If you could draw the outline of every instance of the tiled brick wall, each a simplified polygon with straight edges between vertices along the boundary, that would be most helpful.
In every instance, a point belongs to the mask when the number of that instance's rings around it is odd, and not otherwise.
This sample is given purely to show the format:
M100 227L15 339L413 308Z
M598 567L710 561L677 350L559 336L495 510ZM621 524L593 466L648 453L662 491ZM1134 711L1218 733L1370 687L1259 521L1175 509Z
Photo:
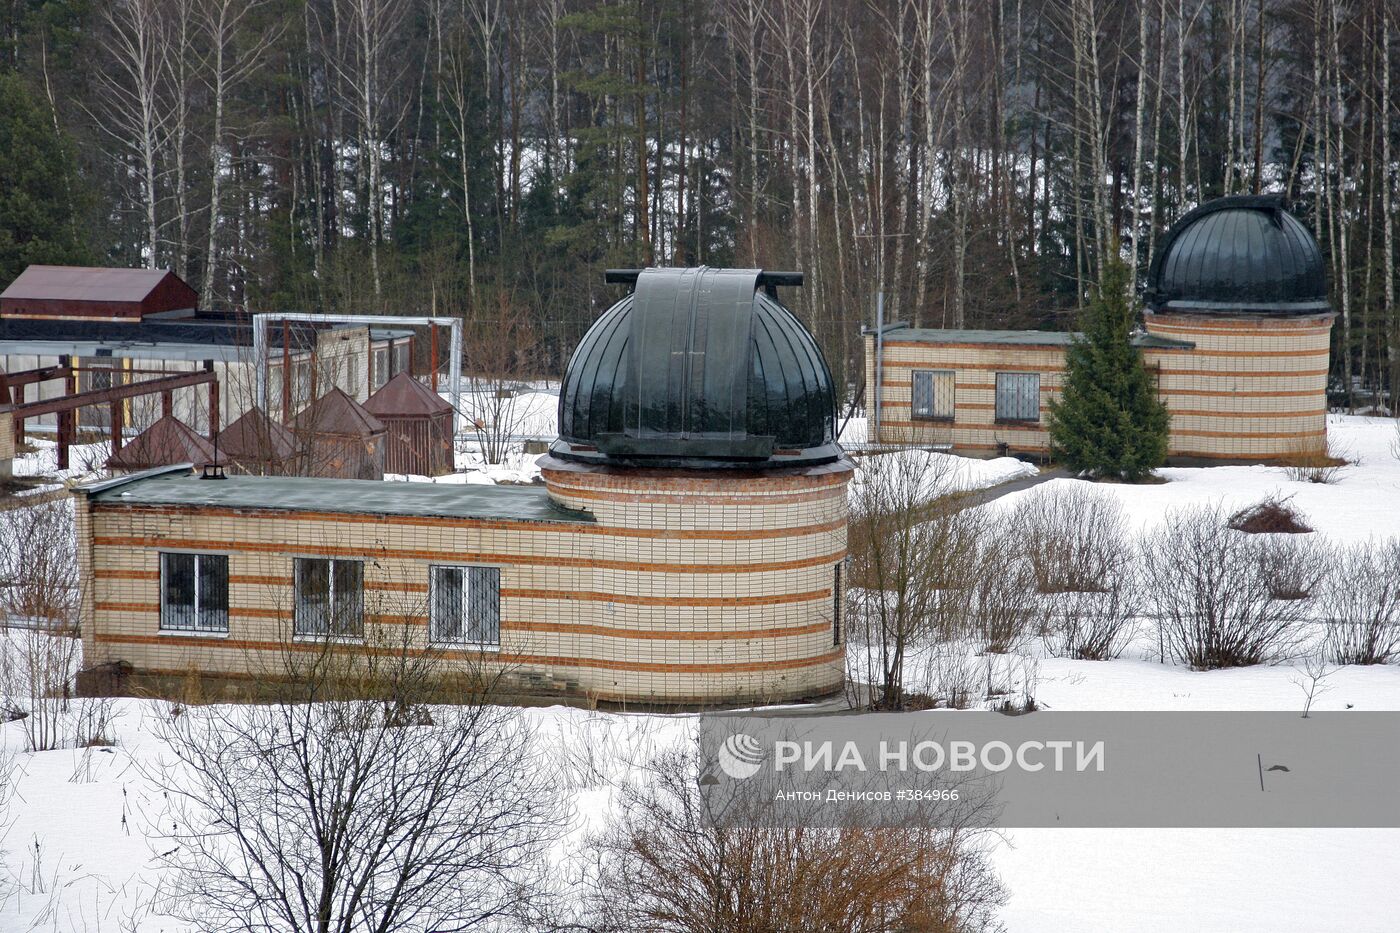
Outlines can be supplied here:
M1144 362L1158 378L1159 391L1171 414L1170 455L1226 459L1275 459L1326 446L1326 390L1331 315L1300 318L1230 317L1146 314L1148 332L1195 343L1195 349L1145 349ZM1064 347L899 341L897 332L885 335L879 442L899 444L944 445L975 454L996 452L1003 443L1013 452L1047 453L1048 402L1059 395L1064 373ZM995 374L999 372L1039 372L1042 414L1038 424L998 423L995 417ZM950 421L916 421L911 414L912 370L954 370L954 418ZM866 378L873 384L874 337L866 336Z
M294 556L356 557L365 559L366 642L398 642L406 628L413 644L426 646L428 569L434 563L477 563L501 568L501 644L498 652L448 651L464 664L504 670L522 693L559 693L625 702L700 703L779 701L828 693L842 685L844 649L833 644L834 569L845 553L847 463L795 475L697 478L692 472L546 470L552 493L565 505L594 512L598 522L518 522L181 507L131 507L109 502L79 502L80 528L88 600L84 628L87 665L123 660L140 672L177 676L193 671L248 676L275 669L285 645L316 647L290 638ZM230 617L227 637L160 632L159 554L162 549L206 551L229 554Z
M1148 332L1197 344L1188 354L1146 357L1159 371L1159 389L1172 413L1171 451L1178 455L1236 459L1274 459L1309 450L1326 448L1326 390L1332 315L1295 318L1243 317L1155 314L1144 315Z

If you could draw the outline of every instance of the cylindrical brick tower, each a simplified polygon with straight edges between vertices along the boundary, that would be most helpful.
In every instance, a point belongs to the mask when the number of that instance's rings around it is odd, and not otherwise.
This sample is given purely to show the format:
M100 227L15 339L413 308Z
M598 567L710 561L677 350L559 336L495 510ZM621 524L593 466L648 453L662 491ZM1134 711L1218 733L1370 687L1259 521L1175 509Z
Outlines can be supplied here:
M578 632L592 631L590 654L615 661L615 683L595 685L603 694L678 703L776 702L823 695L841 689L844 669L841 566L845 555L849 462L834 439L834 393L826 365L811 335L776 299L764 272L703 269L651 269L635 274L636 290L602 316L579 343L560 391L559 438L540 462L550 496L563 508L589 512L599 525L624 532L597 536L597 547L608 547L606 585L615 600L579 608Z
M1147 332L1196 344L1190 353L1165 355L1155 361L1160 393L1171 414L1170 451L1173 456L1247 460L1280 459L1325 449L1328 363L1332 320L1323 258L1315 239L1276 196L1235 196L1211 201L1186 214L1165 236L1149 270L1145 324Z

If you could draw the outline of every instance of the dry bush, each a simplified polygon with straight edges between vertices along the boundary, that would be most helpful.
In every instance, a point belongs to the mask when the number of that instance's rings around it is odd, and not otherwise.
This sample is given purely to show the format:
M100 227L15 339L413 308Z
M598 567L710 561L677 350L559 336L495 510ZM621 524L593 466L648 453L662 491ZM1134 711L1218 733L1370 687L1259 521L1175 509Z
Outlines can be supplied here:
M1328 548L1315 539L1288 535L1261 535L1256 542L1259 571L1272 598L1277 600L1292 601L1308 599L1319 589L1327 576L1330 556Z
M1273 600L1268 580L1259 571L1259 541L1229 527L1220 506L1199 506L1173 511L1143 542L1143 580L1149 604L1157 618L1161 652L1198 670L1252 665L1285 658L1296 650L1301 624L1287 603Z
M1342 469L1349 464L1345 458L1336 455L1328 446L1314 446L1302 445L1287 454L1282 461L1287 477L1292 481L1320 484L1330 484L1336 482Z
M1131 559L1130 537L1122 507L1116 498L1085 483L1054 483L1023 497L1010 520L1023 534L1025 549L1034 568L1038 588L1044 593L1087 592L1105 591Z
M975 933L997 929L993 913L1006 897L987 860L982 833L963 829L937 829L913 825L896 829L774 827L770 812L717 813L701 792L698 753L678 748L654 758L641 777L622 786L612 821L589 845L598 862L588 904L589 922L567 927L602 933L807 933L814 930L848 933Z
M1259 502L1241 509L1231 514L1227 523L1231 529L1250 534L1306 534L1313 530L1304 520L1302 515L1290 502L1292 496L1280 498L1276 495L1270 495Z
M1047 646L1054 655L1081 660L1105 660L1118 657L1132 636L1141 605L1136 576L1130 564L1105 579L1103 590L1096 592L1067 592L1043 597L1043 627Z
M848 681L856 692L852 701L882 709L902 709L904 702L904 665L916 649L961 632L967 615L968 585L977 572L978 540L987 522L980 510L963 508L962 499L939 490L953 490L947 463L910 451L865 458L853 492L848 535L848 639L857 646Z
M976 571L969 583L967 605L969 633L986 653L1007 653L1020 647L1035 634L1035 629L1041 618L1041 595L1037 587L1037 576L1018 529L1013 525L995 531L988 529L979 542L975 562Z
M984 659L975 657L962 642L941 642L933 646L921 655L910 679L909 706L913 708L935 708L968 709L973 705L983 679L982 670Z
M1336 549L1330 571L1319 595L1320 613L1326 627L1325 641L1327 656L1337 664L1371 664L1388 663L1400 654L1400 541L1392 539L1383 542L1367 541Z

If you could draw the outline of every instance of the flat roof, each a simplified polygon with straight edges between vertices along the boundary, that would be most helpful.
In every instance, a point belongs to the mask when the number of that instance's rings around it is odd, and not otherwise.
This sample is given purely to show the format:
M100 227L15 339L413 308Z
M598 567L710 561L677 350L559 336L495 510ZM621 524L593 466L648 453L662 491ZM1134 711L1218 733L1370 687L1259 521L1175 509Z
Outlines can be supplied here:
M72 319L0 318L0 354L97 356L106 351L118 358L239 361L252 358L252 325L221 314L174 319L149 316L141 321L119 322ZM294 350L307 350L314 343L315 325L288 321L289 342ZM374 328L370 330L371 341L381 341L413 336L413 330ZM269 327L269 354L275 358L281 354L282 324L276 323ZM329 330L348 329L363 325L333 324Z
M543 486L512 486L445 484L295 477L272 477L232 475L222 480L205 480L190 471L189 465L178 465L76 487L92 501L115 505L208 507L232 509L305 511L393 516L409 516L579 524L596 522L590 513L566 509L553 501Z
M898 327L885 329L884 342L917 342L959 344L995 344L1013 346L1068 346L1077 333L1033 330L1002 330L940 329ZM1134 346L1145 348L1170 349L1194 349L1195 343L1172 339L1153 334L1135 334L1132 341Z

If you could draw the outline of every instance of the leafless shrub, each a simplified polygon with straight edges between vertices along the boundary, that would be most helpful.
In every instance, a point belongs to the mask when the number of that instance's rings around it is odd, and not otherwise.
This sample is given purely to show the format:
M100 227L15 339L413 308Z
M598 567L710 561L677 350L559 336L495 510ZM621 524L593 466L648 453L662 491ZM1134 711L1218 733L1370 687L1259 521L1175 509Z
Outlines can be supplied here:
M1392 539L1383 542L1367 541L1338 549L1332 558L1332 567L1320 594L1320 613L1326 627L1325 645L1327 656L1337 664L1370 664L1387 663L1400 655L1400 541Z
M1325 444L1301 445L1287 455L1283 460L1286 475L1292 481L1322 484L1330 484L1336 482L1342 469L1348 465L1348 461L1343 457L1338 455Z
M1230 528L1249 534L1299 534L1310 533L1313 529L1307 525L1302 516L1290 502L1291 496L1281 498L1276 495L1270 495L1259 502L1241 509L1231 514L1227 523Z
M0 512L0 581L5 585L0 600L0 618L4 624L3 648L0 652L0 688L12 704L10 716L20 719L29 751L58 749L74 743L77 724L85 705L72 696L72 682L81 663L81 644L78 638L79 588L72 506L70 501L61 500Z
M944 461L927 457L917 450L866 457L854 489L849 527L848 626L850 641L858 647L848 681L857 692L852 701L885 709L901 709L904 704L904 665L916 648L962 633L967 615L968 589L976 571L977 542L986 522L978 509L969 509L952 491L951 477Z
M911 678L909 705L925 708L969 709L978 695L984 659L975 656L963 642L938 642L921 655Z
M1198 669L1206 669L1252 665L1286 657L1296 648L1300 621L1286 603L1273 600L1268 582L1259 571L1259 546L1256 540L1229 527L1221 507L1197 506L1174 511L1143 541L1144 585L1159 628L1159 644L1164 654Z
M1034 633L1034 629L1041 617L1041 595L1038 589L1035 568L1025 551L1019 529L1008 527L994 532L986 531L978 545L975 560L976 571L968 587L968 619L970 632L985 652L1005 653L1022 646Z
M1117 499L1086 483L1055 483L1023 497L1016 509L1011 522L1022 533L1025 550L1034 568L1038 589L1044 593L1087 592L1103 591L1113 584L1113 579L1131 559L1130 539L1123 510Z
M150 774L171 805L158 824L173 845L163 858L173 877L168 910L209 931L315 930L342 933L404 929L477 930L519 914L530 902L543 852L558 827L548 773L521 711L489 704L471 681L453 685L457 705L425 707L422 700L441 686L444 673L434 659L382 644L349 657L328 644L277 682L278 700L261 705L188 707L162 721L156 730L173 755Z
M925 933L974 933L995 929L994 912L1004 899L1003 890L987 862L980 832L912 826L893 829L772 828L761 813L717 816L699 788L701 770L695 751L671 750L652 761L643 778L623 785L612 823L591 843L599 863L587 923L577 927L601 933L714 933L784 933L831 930L847 933L891 933L903 930Z
M1104 660L1118 657L1131 637L1141 606L1137 588L1137 577L1130 564L1103 578L1104 589L1096 592L1068 592L1043 596L1044 629L1047 648L1057 656L1083 660Z
M1257 539L1256 546L1259 571L1273 599L1291 601L1308 599L1320 588L1327 574L1330 555L1327 548L1314 539L1287 535L1262 535Z

